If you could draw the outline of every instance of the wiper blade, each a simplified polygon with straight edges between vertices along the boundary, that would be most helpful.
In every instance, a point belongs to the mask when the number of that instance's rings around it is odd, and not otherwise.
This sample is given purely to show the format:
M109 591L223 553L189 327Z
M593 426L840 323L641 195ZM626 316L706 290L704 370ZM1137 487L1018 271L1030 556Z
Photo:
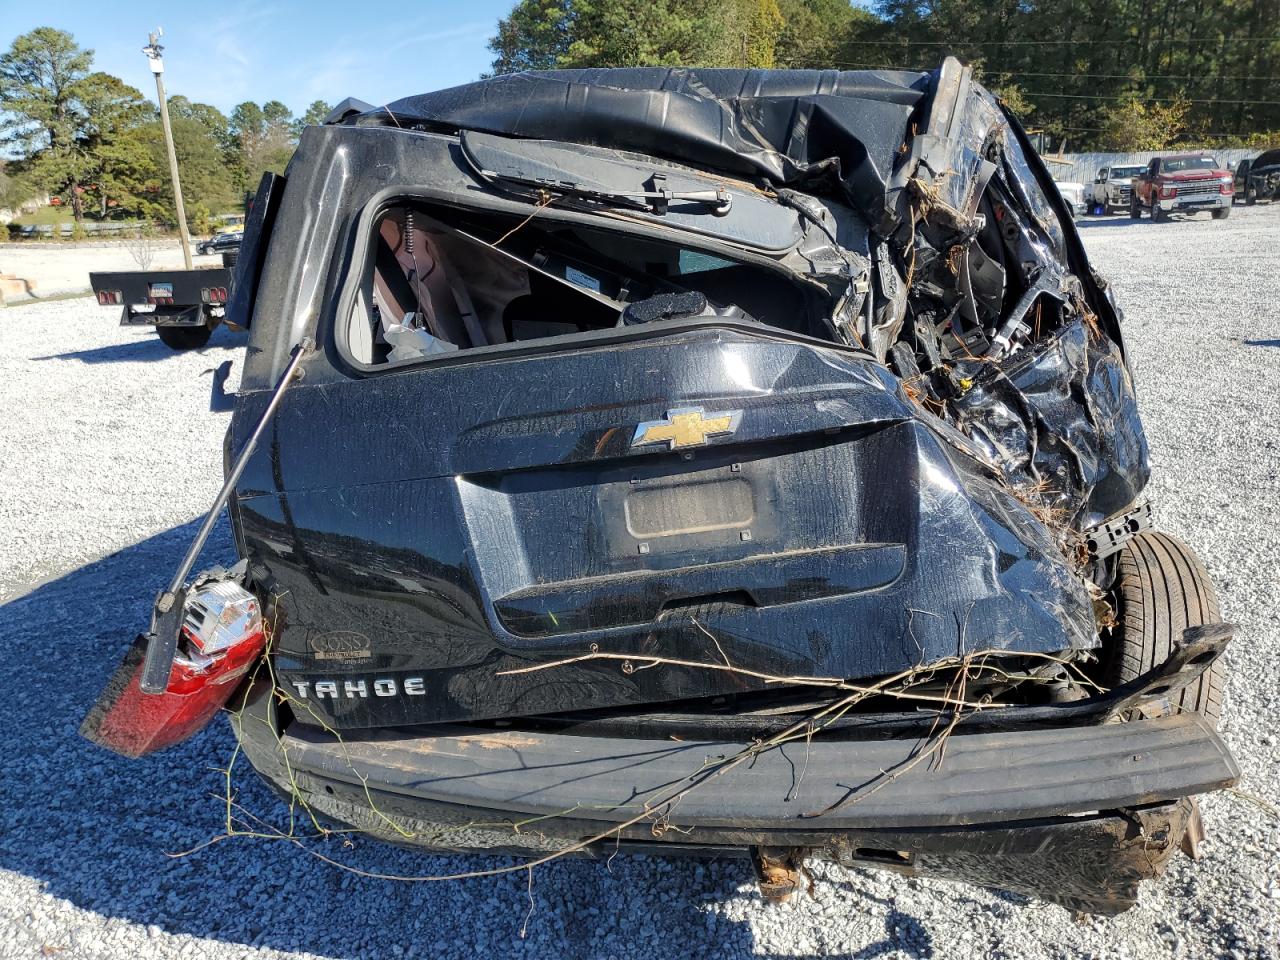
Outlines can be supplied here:
M671 202L686 202L710 206L713 216L726 216L732 208L732 194L722 186L706 190L680 191L664 188L665 175L654 173L648 182L652 189L632 192L604 190L583 186L571 181L557 181L546 178L531 178L485 170L480 172L487 178L518 184L549 193L575 197L607 205L639 210L661 216L667 215Z

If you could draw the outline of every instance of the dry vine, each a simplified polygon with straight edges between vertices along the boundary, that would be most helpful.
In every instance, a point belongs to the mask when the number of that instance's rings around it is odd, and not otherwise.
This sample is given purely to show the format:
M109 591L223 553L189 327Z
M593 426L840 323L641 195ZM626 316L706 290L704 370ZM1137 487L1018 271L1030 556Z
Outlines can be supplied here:
M973 677L988 674L1010 682L1040 679L1031 673L1013 673L991 660L1008 654L1001 649L984 649L912 667L870 684L855 684L836 677L776 675L734 666L713 633L694 619L693 624L714 643L722 663L608 653L593 649L590 653L499 673L509 675L556 669L590 660L617 661L625 672L662 666L730 672L771 684L814 687L840 693L840 697L805 714L775 735L746 744L737 752L721 757L709 757L678 784L663 786L638 799L639 811L629 818L544 855L511 865L450 873L413 876L370 871L344 863L305 842L369 832L358 828L338 829L326 826L308 801L288 756L288 746L277 727L264 717L253 718L271 728L290 789L288 829L277 828L244 808L235 798L234 771L241 752L239 740L222 774L224 778L225 832L171 857L187 856L228 838L248 838L286 841L328 865L365 878L419 882L476 879L528 871L530 889L534 869L609 840L620 842L625 832L647 822L652 836L659 837L676 828L669 820L672 812L689 793L766 753L798 740L807 743L869 697L882 696L933 703L938 709L923 745L899 766L885 771L880 780L809 816L819 816L869 796L925 761L942 763L947 739L961 721L981 710L999 706L987 696L971 700L965 692ZM345 740L306 702L301 701L277 683L271 656L266 655L256 665L251 682L264 670L278 704L302 711L346 749ZM346 763L361 785L371 813L403 840L415 840L416 833L379 809L366 778L360 774L348 754ZM503 827L520 836L521 829L545 819L571 815L577 807L557 813L498 824L468 823L467 827ZM1050 654L1019 654L1060 664L1077 673L1080 682L1096 687L1073 661ZM944 694L938 695L912 691L949 671L953 674ZM310 830L299 834L299 810L309 822ZM275 632L268 625L268 652ZM236 714L236 722L243 722L244 714Z

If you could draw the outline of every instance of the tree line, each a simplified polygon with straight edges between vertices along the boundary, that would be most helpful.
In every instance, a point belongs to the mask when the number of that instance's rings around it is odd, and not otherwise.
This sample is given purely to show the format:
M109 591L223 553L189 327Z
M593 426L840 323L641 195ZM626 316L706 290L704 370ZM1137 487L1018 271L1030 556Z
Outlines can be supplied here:
M58 196L69 206L78 224L86 218L133 218L172 224L176 218L158 106L136 89L111 74L93 70L93 51L79 47L70 33L45 27L20 36L0 58L0 139L11 159L0 162L0 207L14 207L38 195ZM240 103L227 116L213 106L170 95L167 101L189 223L196 232L208 232L212 215L237 208L265 171L284 171L303 125L321 122L331 109L323 101L315 101L296 119L286 105L276 100Z
M1280 0L881 0L869 10L841 0L517 0L490 42L494 72L608 66L709 66L824 69L933 68L948 54L964 59L1028 126L1068 149L1135 150L1187 146L1280 146ZM64 31L44 27L21 35L0 58L0 208L45 194L61 197L80 222L88 215L174 222L174 206L157 106L139 90L93 67L93 53ZM284 170L302 126L322 120L330 106L316 100L298 118L279 100L240 103L229 114L179 95L167 101L191 227L202 232L213 214L235 208L264 172Z
M645 0L518 0L491 42L495 71L613 66L709 66L818 69L933 68L948 54L970 63L981 80L1000 95L1026 125L1075 150L1137 150L1192 145L1280 145L1280 0L881 0L868 10L846 0Z

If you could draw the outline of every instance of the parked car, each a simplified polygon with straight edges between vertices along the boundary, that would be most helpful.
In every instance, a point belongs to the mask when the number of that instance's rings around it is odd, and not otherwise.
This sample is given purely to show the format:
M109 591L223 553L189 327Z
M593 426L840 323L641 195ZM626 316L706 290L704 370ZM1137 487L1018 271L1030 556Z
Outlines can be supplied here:
M1125 211L1129 210L1132 185L1132 178L1142 173L1145 168L1139 165L1118 165L1099 168L1093 183L1086 190L1086 201L1091 211L1104 214L1116 211Z
M1144 211L1148 211L1154 222L1165 220L1173 213L1193 213L1208 209L1214 219L1226 219L1230 214L1234 189L1234 175L1209 154L1154 157L1142 173L1133 178L1130 202L1130 217L1139 219Z
M1249 206L1260 200L1274 201L1280 198L1280 148L1266 151L1255 158L1242 160L1235 171L1234 180L1235 196Z
M1219 622L1212 582L1189 546L1150 528L1147 449L1112 292L1090 266L1067 207L1021 128L956 59L930 72L834 72L643 68L504 75L379 107L343 105L335 123L305 128L284 177L265 180L246 230L232 319L250 328L219 498L81 732L116 752L137 757L191 737L226 704L245 757L281 795L327 821L423 848L549 855L616 850L750 856L767 897L799 888L806 857L960 879L1105 914L1119 911L1201 831L1194 796L1236 783L1239 771L1215 728L1230 626ZM225 505L239 562L192 576L192 561Z
M223 214L216 218L215 234L219 235L231 233L242 233L246 220L246 214L240 213L238 214ZM247 195L246 200L246 209L251 200Z
M197 247L198 254L205 255L230 251L238 250L243 238L243 231L221 233L200 242Z
M1085 215L1087 208L1085 200L1085 188L1083 184L1076 182L1055 180L1054 183L1071 213L1073 219L1077 219Z

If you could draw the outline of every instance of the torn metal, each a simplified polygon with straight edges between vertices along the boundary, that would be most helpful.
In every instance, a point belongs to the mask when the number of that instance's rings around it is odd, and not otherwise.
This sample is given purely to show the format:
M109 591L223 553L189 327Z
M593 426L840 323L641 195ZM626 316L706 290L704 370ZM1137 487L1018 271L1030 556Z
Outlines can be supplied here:
M466 154L489 181L605 203L608 196L640 196L653 179L706 194L727 174L757 186L742 195L738 229L691 211L681 219L651 207L652 218L773 251L776 262L826 289L825 336L865 348L892 367L914 396L979 442L1009 483L1033 491L1075 528L1091 527L1132 503L1147 480L1147 453L1113 303L1091 273L1051 180L1014 121L960 63L949 59L935 75L888 71L834 74L641 69L521 74L407 99L349 118L346 122L461 131ZM654 157L689 165L675 172L653 173ZM780 207L799 215L788 226Z

